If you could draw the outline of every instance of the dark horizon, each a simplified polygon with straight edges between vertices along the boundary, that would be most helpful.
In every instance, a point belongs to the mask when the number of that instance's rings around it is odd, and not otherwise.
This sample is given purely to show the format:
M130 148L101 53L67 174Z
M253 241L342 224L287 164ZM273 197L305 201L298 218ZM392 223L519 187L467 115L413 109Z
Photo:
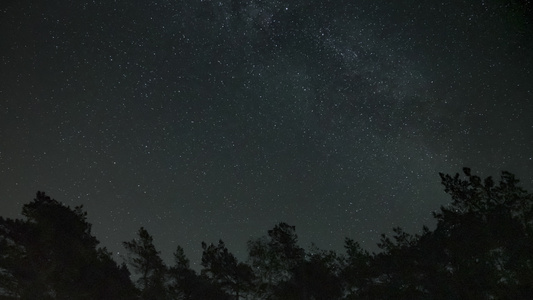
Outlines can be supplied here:
M511 299L529 299L532 293L533 259L533 195L524 189L514 174L503 171L498 178L490 176L483 179L466 166L461 174L439 174L444 189L451 201L432 214L437 225L434 229L424 226L420 234L410 234L400 227L393 228L393 234L382 234L378 246L381 252L371 253L362 248L359 242L345 237L343 253L313 247L305 250L299 243L296 227L284 222L278 223L263 236L248 238L247 245L248 258L241 262L229 249L221 238L216 244L202 241L201 270L194 270L181 244L175 248L172 263L164 262L151 234L144 227L140 227L134 239L121 242L126 251L124 262L118 263L112 259L112 253L98 247L98 239L91 232L91 225L82 207L69 207L41 192L37 192L35 199L22 207L23 219L16 220L0 217L0 271L0 293L3 299L159 299L219 300L260 299L286 300L291 299L342 300L365 299L472 299L480 298Z

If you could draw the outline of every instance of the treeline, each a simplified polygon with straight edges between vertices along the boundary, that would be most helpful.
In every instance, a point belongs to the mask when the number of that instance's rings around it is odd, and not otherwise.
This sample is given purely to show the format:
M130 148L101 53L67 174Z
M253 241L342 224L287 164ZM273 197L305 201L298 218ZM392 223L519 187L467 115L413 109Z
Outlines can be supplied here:
M91 228L81 207L70 208L40 192L33 201L23 206L22 213L26 220L0 218L0 299L314 299L531 299L533 292L533 196L520 187L513 174L503 171L497 184L490 176L483 180L465 167L463 177L440 174L445 191L451 196L451 203L433 214L438 224L433 231L425 227L420 235L411 235L396 227L392 237L382 235L378 253L368 253L353 239L345 239L345 254L313 248L306 250L299 246L295 227L280 222L264 236L248 241L248 260L240 263L221 240L215 244L200 243L203 250L200 274L192 270L182 248L177 246L172 266L163 262L150 234L143 228L139 229L137 238L123 243L129 254L126 262L118 265L105 248L98 248L99 241L91 234ZM136 274L137 281L131 282L130 270Z

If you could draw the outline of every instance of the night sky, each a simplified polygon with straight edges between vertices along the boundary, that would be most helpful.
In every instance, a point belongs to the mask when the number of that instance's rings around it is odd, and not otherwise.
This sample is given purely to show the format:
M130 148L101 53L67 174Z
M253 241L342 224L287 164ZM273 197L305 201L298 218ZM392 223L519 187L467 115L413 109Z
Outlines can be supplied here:
M411 233L433 224L431 213L450 201L440 184L439 172L456 173L465 165L483 177L505 170L515 173L527 189L533 189L533 42L530 19L518 4L502 0L440 1L363 1L276 0L44 1L3 1L0 10L0 216L18 218L23 204L30 202L39 190L71 206L83 204L95 235L120 263L125 252L120 242L133 239L141 225L148 229L167 263L177 245L183 246L192 263L200 263L201 241L216 242L221 238L239 259L246 259L246 240L263 235L281 220L295 226L304 249L314 242L321 248L342 251L344 237L351 237L373 252L380 235L399 225Z

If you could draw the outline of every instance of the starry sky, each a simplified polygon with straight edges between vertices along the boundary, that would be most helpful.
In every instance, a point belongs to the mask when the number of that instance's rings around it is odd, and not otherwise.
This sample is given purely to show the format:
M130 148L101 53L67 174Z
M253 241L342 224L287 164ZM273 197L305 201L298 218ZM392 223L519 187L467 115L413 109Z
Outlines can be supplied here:
M214 242L221 238L238 258L246 259L246 240L263 235L281 220L295 226L304 249L314 242L321 248L342 251L344 237L351 237L373 252L380 235L398 225L416 233L423 224L433 225L431 213L449 200L440 184L439 172L456 173L465 165L484 177L507 170L516 174L527 189L533 188L533 36L531 17L517 1L493 0L449 1L203 0L141 0L47 1L3 1L0 7L0 213L3 217L19 217L22 205L31 201L38 189L71 206L83 204L96 236L120 261L124 251L120 242L134 238L139 227L146 227L167 262L178 244L183 246L192 263L200 263L201 241Z

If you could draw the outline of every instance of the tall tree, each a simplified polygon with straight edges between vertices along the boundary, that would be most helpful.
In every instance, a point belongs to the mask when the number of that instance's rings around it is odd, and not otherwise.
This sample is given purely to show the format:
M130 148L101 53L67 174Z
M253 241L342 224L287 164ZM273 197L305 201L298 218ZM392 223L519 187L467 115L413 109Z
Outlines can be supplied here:
M345 242L346 255L342 261L342 265L340 275L341 281L343 282L345 291L348 297L352 297L356 299L360 297L361 292L367 290L372 283L373 274L371 265L372 257L369 252L363 249L358 242L346 237Z
M445 190L452 198L452 203L434 215L438 223L434 234L439 238L446 241L445 250L450 282L456 286L468 284L469 289L462 289L461 297L487 297L525 299L533 293L533 195L523 189L514 175L508 172L503 172L497 185L490 176L482 180L479 176L473 175L469 168L463 168L465 179L461 178L458 173L454 176L440 174Z
M128 261L135 272L140 275L137 284L141 292L142 299L165 299L166 297L165 279L166 271L166 267L160 257L160 252L157 251L153 243L153 237L149 234L147 230L141 227L138 232L138 238L127 242L123 242L124 247L129 251Z
M268 298L273 294L276 287L281 283L290 280L294 269L305 259L305 250L298 245L298 237L295 232L295 226L288 225L287 223L281 222L272 229L268 231L268 236L249 240L248 245L249 256L248 260L254 271L256 276L255 291L256 297Z
M352 293L360 299L385 298L404 299L528 299L533 292L533 196L518 185L518 181L511 173L503 172L498 184L490 177L483 180L478 176L473 175L470 169L464 168L465 179L458 174L454 176L440 174L445 191L452 197L451 205L441 207L440 212L433 213L438 223L435 230L431 231L425 227L421 235L409 235L399 228L394 229L395 234L392 239L384 235L379 245L383 252L372 256L370 280L361 288Z
M361 295L370 298L388 298L393 297L396 299L422 299L427 298L425 291L419 284L421 275L418 267L421 256L417 248L420 236L416 235L411 235L403 231L399 226L393 229L394 234L392 239L383 234L378 245L382 252L374 255L372 260L373 284L369 289L361 291Z
M207 276L220 285L225 290L234 295L236 300L245 296L251 288L254 275L252 270L249 265L238 261L233 254L229 252L222 240L216 246L213 244L208 245L204 242L202 242L202 247L203 251L202 256L202 265L203 267L202 274Z
M303 299L328 300L341 299L344 293L343 286L340 277L341 261L338 256L334 251L327 251L321 250L313 245L310 252L306 255L306 259L302 260L290 271L291 275L290 279L280 283L275 287L273 299L285 300L286 299Z
M169 270L169 294L171 299L188 300L218 299L222 300L227 298L226 293L219 289L217 285L213 285L207 277L203 276L198 276L194 270L190 269L189 262L181 246L178 246L174 254L174 265Z
M130 299L134 290L129 279L111 258L110 254L104 249L97 249L98 241L91 233L91 226L86 219L86 212L79 206L72 209L49 197L43 192L38 192L36 197L31 203L23 205L22 214L26 220L16 220L0 218L0 274L0 291L10 296L23 299L97 299L108 296L112 296L116 299ZM102 281L108 281L108 285L103 285Z

